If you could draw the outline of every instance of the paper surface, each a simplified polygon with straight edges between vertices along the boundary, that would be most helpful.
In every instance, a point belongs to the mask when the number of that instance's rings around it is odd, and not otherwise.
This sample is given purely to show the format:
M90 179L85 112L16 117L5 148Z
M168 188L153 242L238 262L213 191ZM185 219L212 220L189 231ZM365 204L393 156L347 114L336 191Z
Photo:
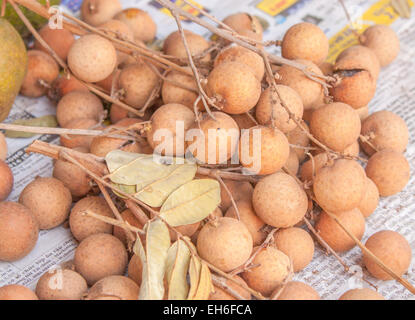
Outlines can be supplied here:
M411 165L411 178L405 189L397 195L386 198L382 198L376 211L366 221L366 229L363 243L371 235L377 231L386 229L398 231L409 241L415 256L415 177L414 173L415 159L415 76L414 72L415 42L415 18L401 19L392 8L389 0L376 1L350 0L345 3L356 26L366 27L375 23L389 24L398 33L401 44L401 50L397 59L389 66L382 70L378 81L376 95L369 105L370 113L385 109L395 112L405 120L410 130L410 140L405 154ZM245 11L264 19L269 23L269 27L264 33L264 40L280 40L285 32L291 25L305 20L318 24L330 39L331 49L329 59L333 61L337 53L353 43L353 36L347 27L348 22L341 6L337 1L309 0L290 1L272 0L241 0L237 1L225 0L198 0L198 4L220 19L232 13ZM303 271L295 275L295 279L304 281L316 289L323 299L338 299L341 294L350 289L369 285L361 279L361 275L378 287L379 292L388 299L414 299L413 295L402 286L394 281L377 281L362 269L361 249L355 248L341 256L355 274L346 274L341 264L332 256L326 256L321 248L316 244L315 256L311 264ZM18 283L34 288L39 277L50 268L72 258L76 243L68 230L61 226L48 231L42 231L35 249L27 256L19 261L11 263L0 262L0 286L13 283ZM14 189L8 200L16 202L22 189L37 176L52 176L52 160L44 156L34 154L26 155L24 150L34 138L58 144L58 137L49 135L43 135L28 139L7 139L9 150L7 161L11 167L15 178ZM7 122L20 118L35 117L55 113L55 108L47 98L33 99L18 97ZM160 40L176 29L175 21L154 1L141 1L121 0L123 8L136 7L147 10L158 24L157 36ZM184 22L184 27L207 37L211 34L197 25ZM406 277L411 283L415 284L415 261L413 257L411 266ZM76 10L78 1L64 1L67 9ZM279 53L279 48L271 48L275 53ZM191 8L184 6L193 13ZM177 4L184 5L178 0Z

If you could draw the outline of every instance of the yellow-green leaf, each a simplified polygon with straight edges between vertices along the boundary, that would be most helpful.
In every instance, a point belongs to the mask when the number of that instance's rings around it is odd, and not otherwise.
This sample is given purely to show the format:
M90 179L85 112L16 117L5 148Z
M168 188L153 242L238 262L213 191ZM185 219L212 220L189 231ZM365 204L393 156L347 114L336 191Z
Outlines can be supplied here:
M189 286L187 282L187 274L191 257L191 253L184 241L179 239L171 246L168 252L166 272L168 283L168 300L186 300L189 290Z

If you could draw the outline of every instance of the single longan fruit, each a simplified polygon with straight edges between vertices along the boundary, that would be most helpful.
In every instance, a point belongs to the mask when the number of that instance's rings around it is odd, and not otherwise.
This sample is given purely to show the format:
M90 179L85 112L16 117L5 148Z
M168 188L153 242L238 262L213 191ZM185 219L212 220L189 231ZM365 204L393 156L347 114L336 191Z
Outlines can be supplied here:
M278 71L279 78L275 80L279 84L285 85L290 87L296 91L300 96L302 100L304 109L305 110L313 108L317 103L321 101L324 95L323 89L322 85L306 77L302 71L295 68L287 65L283 65ZM294 62L300 63L306 66L309 71L314 73L318 75L323 75L323 74L316 64L310 61L301 59L298 59Z
M297 155L300 162L304 160L306 156L305 151L305 147L309 146L310 140L305 131L309 132L309 128L307 124L303 121L302 120L302 124L306 131L302 130L299 126L297 126L291 131L286 134L288 140L291 145L296 145L292 148L294 149ZM301 148L295 147L295 146L299 146Z
M118 86L120 90L124 90L123 98L126 103L138 109L143 107L151 94L154 88L157 86L159 79L157 75L151 67L147 64L143 62L144 63L138 63L126 66L121 72L118 78Z
M252 236L247 228L242 222L232 218L224 217L209 222L202 227L197 239L197 250L200 256L207 261L223 271L228 272L240 266L247 261L251 254L253 246Z
M109 76L114 70L117 64L117 54L114 45L108 40L98 35L92 34L88 34L82 36L74 42L69 51L68 56L68 65L72 73L83 81L90 82L97 82L102 80Z
M187 151L192 153L195 158L202 163L215 164L223 163L230 159L237 149L240 134L238 126L231 116L222 112L212 112L214 119L206 113L202 115L199 124L195 123L186 133Z
M116 104L112 104L110 108L110 113L109 115L111 123L113 123L113 124L123 119L127 118L129 113L127 110L120 106Z
M382 68L391 63L397 56L399 52L400 48L400 44L399 39L397 35L393 29L388 26L384 25L375 25L366 29L359 39L361 43L365 46L369 48L374 52L378 59Z
M271 246L260 249L259 253L255 257L251 263L255 266L248 271L243 272L242 275L248 286L266 296L270 296L273 291L284 281L289 274L290 270L290 265L291 263L289 257L282 252ZM258 249L257 246L254 250Z
M20 259L27 255L34 247L38 238L39 229L37 221L35 217L31 211L23 205L13 202L0 202L0 261L15 261Z
M75 41L74 35L68 30L64 28L58 29L51 29L47 23L38 31L43 40L47 43L60 58L65 61L67 58L69 50L72 45ZM39 41L35 40L34 49L43 51L49 55L49 52Z
M251 201L253 192L253 188L251 184L247 181L240 181L223 179L224 183L229 190L235 202L241 200ZM221 183L220 187L221 189L221 202L219 206L224 212L232 205L232 203L228 193Z
M88 289L85 279L78 273L69 269L59 269L57 270L49 271L43 274L38 281L36 288L36 293L40 300L81 300Z
M7 157L8 149L7 143L4 134L0 132L0 160L5 161Z
M124 274L128 261L128 257L127 252L122 242L115 237L106 233L97 233L89 236L81 242L75 251L75 255L74 262L77 273L78 272L87 280L88 285L92 285L101 279L111 275L120 275Z
M26 287L22 285L14 284L10 285L6 285L2 287L0 287L0 300L39 300L39 299L33 291Z
M161 94L164 104L175 103L185 105L193 111L194 107L194 103L198 96L197 90L197 85L193 77L176 71L172 71L167 74L166 79L163 83L161 91ZM168 81L171 81L181 84L194 90L193 91L177 86L173 83Z
M239 12L241 13L232 14L226 17L222 22L227 25L239 34L258 41L262 41L263 35L263 29L261 24L256 17L244 12Z
M53 177L59 180L68 188L71 193L73 197L82 197L86 195L92 188L91 183L91 178L81 169L76 165L72 163L59 159L54 162Z
M302 282L298 281L291 281L286 284L284 288L276 300L320 300L320 296L317 291L310 286ZM278 287L271 296L275 295L273 294L279 289Z
M315 227L322 239L336 252L344 252L350 250L356 245L352 238L340 227L334 219L329 216L326 212L322 212L320 215ZM361 240L365 231L365 220L359 209L356 208L348 211L339 212L335 214L340 223L357 238Z
M72 209L70 214L69 221L70 228L73 235L80 242L91 235L95 234L106 233L111 234L113 231L113 227L109 224L97 219L90 217L84 215L84 212L88 210L96 214L106 217L113 218L113 214L105 199L98 196L89 196L78 201Z
M59 75L59 67L53 58L49 54L42 51L36 50L29 50L27 53L28 59L27 68L27 72L23 81L20 91L22 95L30 97L39 97L45 94L48 90L48 88Z
M51 229L63 223L68 217L72 201L71 193L60 180L50 177L37 177L24 188L19 197L19 202L31 210L38 221L40 229Z
M256 109L256 118L261 125L268 125L273 122L278 129L285 133L295 129L297 125L291 118L281 103L279 98L280 96L284 104L296 118L303 118L303 104L300 95L293 89L287 86L277 84L276 89L278 93L275 91L274 87L270 87L263 91L257 104Z
M336 213L338 212L351 210L357 207L363 197L366 187L366 177L365 172L359 163L353 160L342 159L338 159L318 170L315 176L313 186L313 190L318 203L325 210Z
M129 278L133 280L138 286L141 286L142 278L142 274L143 268L141 260L139 256L135 254L131 257L129 264L128 265L128 269L127 273Z
M342 151L357 140L360 134L361 126L361 122L359 116L352 107L344 103L334 102L336 103L327 104L314 111L311 117L310 126L310 131L314 136L318 140L332 149L336 151Z
M73 91L82 91L89 92L89 89L81 82L72 75L68 74L69 75L62 75L58 76L52 84L48 92L48 97L53 101L57 103L63 96Z
M379 192L376 185L375 184L371 179L367 178L366 181L366 187L363 198L359 204L358 209L360 210L364 217L368 217L369 216L374 212L378 205L379 201Z
M136 227L141 229L144 227L138 220L132 212L128 209L127 209L120 213L125 222L134 227ZM113 235L119 239L127 246L127 239L126 234L124 229L118 226L114 226L113 229Z
M6 199L12 191L14 182L14 177L12 172L10 168L7 163L2 160L0 160L0 178L1 176L0 183L0 201L2 201Z
M357 289L352 289L347 291L340 296L339 300L385 300L385 299L382 295L375 291L371 289L367 288L355 288Z
M308 60L318 65L322 63L326 58L328 54L329 44L328 38L320 28L312 23L303 22L294 25L288 29L283 38L281 47L282 55L283 57L291 60L300 59Z
M407 159L400 153L393 150L384 149L384 150L379 151L370 157L366 167L366 175L374 182L378 189L380 196L388 196L393 195L401 191L405 187L409 180L410 176L410 167Z
M183 156L185 152L185 133L195 122L195 115L189 108L184 105L175 103L169 103L171 104L166 104L158 108L151 117L151 128L147 133L147 140L150 146L154 149L156 153L169 156Z
M288 140L284 134L276 128L261 126L255 126L243 132L241 136L239 148L240 160L243 167L250 171L260 175L266 175L276 172L281 169L288 159L290 151Z
M379 77L380 67L379 61L375 53L370 49L364 46L360 45L355 45L350 47L349 47L340 53L340 54L336 59L336 63L334 69L346 70L351 68L351 66L357 69L364 69L368 71L372 76L375 80Z
M157 25L148 13L144 11L137 8L128 8L116 14L114 18L121 21L127 25L133 31L134 39L137 41L150 42L154 40L157 30Z
M134 281L127 277L118 275L113 275L104 278L95 283L90 289L87 296L86 295L86 300L94 300L100 297L107 297L107 296L120 298L118 299L123 300L138 300L139 291L139 287Z
M297 272L305 268L311 261L313 257L314 253L314 242L308 232L300 228L294 227L283 229L278 230L274 237L275 243L276 248L284 253L291 259L293 266L293 271Z
M274 227L281 228L285 228L293 226L302 220L307 210L308 204L307 196L303 188L298 184L294 178L287 174L280 172L278 172L261 179L255 187L252 199L254 208L257 215L266 223Z
M89 92L79 91L74 91L67 94L60 100L58 104L56 113L58 122L60 126L65 128L71 120L85 118L89 119L93 119L97 122L100 122L104 117L104 111L103 106L101 101L98 97L93 94Z
M238 126L241 130L244 129L248 129L252 127L257 125L257 121L255 120L254 116L247 113L242 113L244 114L236 114L232 115L232 117L238 125Z
M117 68L109 75L109 76L102 80L95 83L95 84L103 89L108 93L111 94L111 92L114 92L119 89L118 86L118 79L121 72L121 70Z
M385 149L391 149L400 152L404 152L408 143L409 135L408 127L405 122L401 117L394 113L386 110L382 110L374 113L367 117L362 123L361 134L367 138L371 145L372 145L379 151ZM369 144L362 141L362 148L369 156L376 152Z
M210 293L208 300L238 300L238 299L220 287L214 285L213 288L213 292ZM225 284L231 289L242 297L246 300L251 300L251 295L248 291L237 284L230 280L226 279ZM233 277L238 283L245 284L246 286L246 282L240 277L236 275Z
M374 234L366 241L365 246L390 269L399 276L401 276L406 273L410 265L412 257L412 253L410 245L406 239L400 234L398 232L386 230L382 230ZM379 267L367 254L363 253L363 262L371 275L378 279L385 280L392 280L393 278Z
M296 175L297 175L299 167L299 162L298 157L294 149L295 148L290 148L289 156L284 166L291 174Z
M248 229L251 234L253 241L254 246L262 244L265 239L267 234L263 230L265 224L256 214L252 206L252 202L248 199L249 200L242 200L235 202L239 212L240 221L243 222ZM234 206L231 206L225 214L225 217L233 218L238 220L238 216Z
M89 150L91 144L94 137L87 135L70 135L68 134L60 136L60 142L62 146L73 149L74 148L85 148ZM65 128L72 129L80 129L97 130L101 129L98 123L95 119L89 118L77 118L71 120L65 124Z
M117 0L83 0L80 10L81 12L81 18L87 23L93 26L98 26L108 21L113 18L116 14L122 10L121 3Z
M320 153L315 156L313 156L313 160L309 160L303 163L300 170L300 177L302 181L313 181L317 172L322 168L328 165L329 161L327 154L328 153Z
M222 63L231 62L237 62L245 64L249 66L259 81L261 81L263 77L265 72L265 68L263 58L258 54L250 50L240 46L233 46L226 48L219 53L216 57L214 63L214 67Z

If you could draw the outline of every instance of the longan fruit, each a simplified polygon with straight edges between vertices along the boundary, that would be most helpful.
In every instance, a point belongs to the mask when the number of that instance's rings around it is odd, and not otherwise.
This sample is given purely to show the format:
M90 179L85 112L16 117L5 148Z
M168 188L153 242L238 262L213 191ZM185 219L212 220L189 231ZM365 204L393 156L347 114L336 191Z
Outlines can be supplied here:
M369 48L374 52L378 59L382 68L391 63L397 56L399 52L400 48L400 44L399 39L397 35L393 29L388 26L384 25L373 25L366 29L360 37L359 40L363 45Z
M286 168L291 174L296 175L297 175L299 167L299 162L298 157L294 149L292 148L290 148L289 156L285 164L284 163L284 168Z
M118 238L106 233L100 233L96 234L93 234L83 240L79 245L75 251L75 255L74 262L77 273L78 272L83 276L89 285L92 285L101 279L111 275L122 275L125 271L128 261L128 257L127 252L122 242Z
M350 66L354 66L354 68L358 69L364 69L368 71L372 76L375 80L379 77L380 67L379 61L375 53L370 49L364 46L360 45L355 45L344 49L336 59L334 70L339 69L350 69Z
M7 157L8 149L7 143L4 134L0 132L0 160L5 161Z
M257 125L257 123L253 115L248 115L248 111L247 113L240 114L236 114L232 115L232 117L238 125L238 126L241 130L244 129L248 129Z
M72 75L68 74L69 75L62 75L58 76L52 84L48 92L48 96L52 101L57 102L65 95L73 91L82 91L89 92L89 89L81 82Z
M6 261L10 262L18 260L27 255L34 247L38 239L39 227L36 219L31 210L20 204L13 202L0 202L0 261Z
M129 278L133 280L137 285L141 286L142 278L142 272L143 268L141 260L139 256L135 254L132 256L128 265L128 269L127 273Z
M121 213L122 219L130 225L141 229L144 227L138 220L132 212L128 209L127 209L122 212ZM127 245L127 240L125 232L125 229L122 228L118 226L114 226L113 229L113 235L119 239L126 245Z
M235 202L242 200L251 201L253 192L253 188L251 184L247 181L240 181L223 179L224 183L229 190ZM227 191L225 189L222 185L220 185L221 191L221 202L219 206L224 212L232 205L232 203Z
M366 178L365 171L357 161L345 159L337 159L317 171L314 179L313 190L317 201L320 206L327 211L336 213L338 212L351 210L357 207L363 197L366 187Z
M261 94L261 84L250 67L239 62L230 62L232 61L219 64L211 71L207 79L206 93L212 98L217 100L217 105L221 107L223 112L234 114L239 114L247 112L257 104Z
M26 287L22 285L14 284L10 285L7 285L0 287L0 300L39 300L39 299L33 291Z
M339 300L385 300L385 299L382 295L375 291L371 289L367 288L355 288L357 289L352 289L345 292L340 296Z
M228 272L240 266L247 261L251 254L253 246L252 236L247 228L242 222L232 218L224 217L209 222L202 227L197 239L197 250L201 258L205 259L216 267L225 272Z
M160 145L162 147L167 145L167 149L163 148L160 150L155 150L155 152L161 154L169 156L183 156L185 152L185 138L184 134L195 122L195 115L189 108L184 105L175 103L169 103L171 104L166 104L158 108L153 114L151 118L151 128L147 133L147 140L150 146L155 149ZM182 126L183 130L178 128L178 126ZM168 133L163 131L168 130ZM173 150L169 150L170 147Z
M315 227L322 239L336 252L344 252L350 250L356 245L352 238L338 225L336 221L323 211L320 215ZM337 218L345 228L361 241L365 231L365 220L359 209L356 208L349 211L338 212L335 214Z
M121 3L117 0L83 0L80 10L81 12L81 18L87 23L93 26L98 26L108 21L113 18L116 14L122 10Z
M72 201L71 193L60 180L50 177L37 177L25 187L21 193L19 198L19 202L31 210L36 218L40 229L51 229L63 223L68 217Z
M273 87L270 87L262 92L256 107L256 118L260 124L267 125L274 123L276 127L285 133L295 129L297 125L291 118L281 103L279 96L284 104L296 118L303 118L303 104L300 95L293 89L287 86L281 85L277 85L276 87L277 93Z
M288 159L290 150L288 141L285 135L281 131L276 128L261 126L255 126L243 132L241 136L239 148L240 160L243 167L250 171L260 175L266 175L276 172L281 169Z
M104 112L103 105L101 101L98 97L93 94L89 92L79 91L74 91L65 95L58 103L56 113L58 122L60 126L65 128L71 120L84 118L93 119L97 122L100 122L104 117Z
M313 181L315 175L321 168L326 166L329 162L329 157L328 159L327 153L320 153L315 156L313 156L313 160L309 160L303 163L300 170L300 177L302 181Z
M388 230L382 230L370 236L365 245L369 251L370 251L398 276L401 276L406 273L410 265L412 257L412 253L410 245L406 239L402 235L397 232ZM363 262L370 274L378 279L385 280L392 280L393 278L379 267L367 254L363 253Z
M380 196L388 196L393 195L401 191L405 187L409 180L410 176L410 167L407 159L400 153L393 150L385 149L374 153L369 159L366 166L366 175L374 182L378 189Z
M334 65L331 63L327 62L323 62L318 65L318 66L324 75L331 75L333 73Z
M104 198L97 196L88 196L78 201L72 209L69 218L69 223L72 234L80 242L91 235L103 233L111 234L113 231L113 227L109 224L97 219L90 217L84 215L84 212L88 210L96 214L106 217L113 218L113 213Z
M365 106L357 109L355 109L357 113L358 113L361 120L362 121L366 119L369 115L369 110L368 106Z
M266 296L270 296L273 291L279 286L290 273L290 267L291 263L289 257L274 247L268 245L268 247L259 249L260 250L251 263L256 266L242 273L242 276L250 288L255 290ZM253 249L255 250L259 248L257 247Z
M148 13L144 11L137 8L128 8L116 14L114 18L121 21L127 25L133 31L134 39L137 41L149 42L154 40L157 30L157 25Z
M334 102L336 103L327 104L315 110L311 116L310 127L310 131L313 136L328 147L336 151L342 151L357 140L360 134L361 126L361 122L359 116L352 107L344 103Z
M115 91L119 89L118 86L118 79L121 72L121 70L117 68L109 75L109 76L102 80L95 83L97 86L101 87L105 91L110 94Z
M126 66L127 67L123 68L118 78L118 86L120 90L124 90L123 98L126 103L138 109L143 107L151 94L154 88L157 86L159 79L157 75L151 67L147 63L142 62Z
M201 224L200 222L198 222L194 223L185 225L181 225L174 228L184 236L186 236L190 238L198 231ZM170 237L171 241L176 241L177 239L177 233L172 230L169 230L170 234Z
M210 293L208 300L238 300L238 299L220 287L214 285L213 288L213 292ZM237 284L230 280L226 279L225 282L226 286L227 286L246 300L251 300L251 295L248 291ZM234 278L238 283L245 284L246 286L246 282L240 277L236 275L235 274Z
M97 82L102 80L109 76L114 70L117 64L117 54L114 45L107 39L95 34L86 34L77 39L71 47L68 54L68 65L72 73L81 80L88 82Z
M91 144L94 137L87 135L72 135L66 134L68 135L60 135L60 142L62 146L73 149L74 148L86 148L89 150ZM69 129L81 129L96 130L100 130L99 124L95 119L89 118L77 118L69 121L70 122L65 123L65 127Z
M267 234L261 228L265 227L265 223L256 215L252 206L252 202L249 200L241 200L236 202L235 202L239 212L240 221L245 224L251 234L253 241L254 246L262 244L265 239ZM231 206L226 212L224 216L231 218L238 219L238 216L234 206Z
M293 266L293 271L297 272L305 268L312 260L314 253L314 242L308 232L300 228L296 227L289 227L291 228L281 229L277 231L274 238L276 248L284 253L291 259Z
M88 289L85 279L78 273L69 269L57 269L59 270L48 271L41 276L36 286L36 293L40 300L81 300Z
M261 24L257 18L247 13L242 12L240 13L232 14L226 17L222 22L227 25L239 34L258 41L262 41L263 33L263 29Z
M359 204L358 209L360 210L364 217L368 217L369 216L374 212L378 205L379 201L379 192L376 185L375 184L371 179L367 178L366 179L366 187L363 198Z
M25 96L32 97L39 97L43 95L47 92L48 88L52 83L59 75L59 67L53 58L49 54L42 51L36 50L29 50L27 53L28 59L27 68L27 72L23 81L22 85L20 89L20 93Z
M84 171L74 164L63 160L59 159L55 161L53 171L53 177L59 180L68 188L71 193L73 197L82 197L86 195L90 191L92 187L91 183L91 179Z
M286 134L288 140L291 145L294 145L293 148L295 151L297 155L300 162L304 160L306 156L305 151L305 147L309 146L310 140L306 133L298 126L297 125L294 129ZM302 124L306 131L309 132L309 128L307 124L303 121ZM303 148L294 147L296 146L303 147Z
M328 54L329 44L328 38L320 28L312 23L303 22L294 25L288 29L283 38L281 46L282 55L283 57L291 60L300 59L308 60L318 65L322 63L326 58Z
M42 38L64 62L67 58L69 50L72 45L75 41L74 35L68 30L64 28L58 29L51 29L47 23L39 30L39 34ZM43 51L49 55L49 52L39 41L35 40L34 49Z
M373 146L379 151L385 149L391 149L400 152L404 152L408 143L409 135L408 127L403 119L398 115L392 112L386 110L382 110L374 113L367 117L362 123L361 134L366 137ZM362 141L362 148L369 156L376 152L369 144Z
M284 65L279 69L278 73L280 77L276 80L277 84L280 84L288 86L295 90L300 96L302 99L304 110L311 109L321 100L324 95L323 88L320 84L306 77L302 71L288 65ZM296 59L295 62L300 63L306 66L309 71L319 75L323 75L323 74L316 64L310 61L301 59Z
M307 210L308 204L308 198L303 188L298 184L294 178L287 174L280 172L278 172L265 177L260 180L255 187L252 199L255 212L264 222L274 227L281 228L285 228L293 226L302 220Z
M127 110L116 104L112 104L110 108L110 112L109 115L111 123L113 123L113 124L123 119L127 118L129 113Z
M298 281L291 281L286 284L284 288L276 300L320 300L320 296L317 291L310 286L302 282ZM271 296L275 295L273 294L280 288L277 288Z
M197 91L197 85L193 77L176 71L172 71L167 74L166 79L178 83L185 85L187 87L194 89L195 91L188 90L175 85L175 84L168 81L164 81L162 86L161 93L162 99L165 104L174 103L181 104L186 106L192 110L194 109L193 105L198 96Z
M122 300L138 300L139 291L139 287L134 281L127 277L119 275L113 275L104 278L95 283L89 290L85 300L94 300L100 297L116 297Z
M359 155L360 149L358 140L357 140L351 144L342 151L343 154L349 156L356 157Z
M231 62L237 62L245 64L249 66L259 81L261 81L263 77L265 72L265 68L263 58L258 54L246 48L239 46L231 46L219 52L214 61L214 67L222 63Z
M223 163L230 159L237 149L240 134L238 126L231 116L222 112L216 111L212 113L215 119L206 113L201 116L200 123L195 123L186 133L187 147L187 151L192 153L195 158L202 163L215 164Z
M10 168L7 163L2 160L0 160L0 178L1 176L0 183L0 201L2 201L6 199L12 191L14 182L14 177L12 172Z

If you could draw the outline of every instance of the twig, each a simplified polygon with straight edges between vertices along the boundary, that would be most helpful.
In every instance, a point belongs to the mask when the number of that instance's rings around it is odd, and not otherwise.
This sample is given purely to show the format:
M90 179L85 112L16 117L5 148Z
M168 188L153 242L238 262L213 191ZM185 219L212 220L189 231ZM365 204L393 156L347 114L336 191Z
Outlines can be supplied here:
M122 221L116 219L101 215L95 213L89 210L87 210L81 213L85 216L91 217L109 224L120 227L127 231L143 234L145 234L145 232L137 227L131 226L128 222Z
M227 285L226 280L225 278L217 276L213 274L210 276L212 277L212 281L214 284L216 286L224 290L228 293L235 298L239 300L246 300L246 299L233 289Z
M240 213L237 205L235 201L231 192L224 182L222 178L216 173L216 178L220 183L225 190L229 197L231 201L233 207L234 207L237 218L237 220L241 221L240 220Z
M139 206L131 200L130 199L126 199L125 202L128 209L130 209L130 210L139 222L141 225L145 225L150 219L149 218Z

